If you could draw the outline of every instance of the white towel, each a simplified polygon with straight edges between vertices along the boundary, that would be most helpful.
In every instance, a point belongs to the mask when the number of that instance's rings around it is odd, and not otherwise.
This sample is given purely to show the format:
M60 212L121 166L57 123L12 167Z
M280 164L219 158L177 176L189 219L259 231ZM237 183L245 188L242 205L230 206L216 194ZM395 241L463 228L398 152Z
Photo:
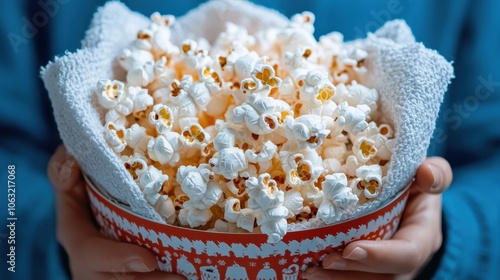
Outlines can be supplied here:
M124 72L117 64L115 58L134 38L139 29L147 27L149 19L130 10L120 2L109 2L97 11L82 43L82 48L74 53L67 53L62 57L57 57L40 72L49 93L60 135L68 150L77 160L86 174L112 197L128 205L136 213L159 222L164 222L147 202L118 157L105 141L103 123L104 112L97 104L94 92L98 79L124 79ZM370 54L366 66L371 74L366 84L377 89L381 97L380 104L387 121L396 128L396 142L385 188L378 199L342 216L346 219L374 209L410 183L417 168L425 157L442 99L453 72L451 64L434 51L427 49L420 43L416 43L408 26L402 21L392 21L383 26L379 31L353 43L363 45ZM288 20L278 12L257 6L247 1L209 1L177 20L172 29L175 44L186 38L206 37L211 42L224 29L224 22L229 21L239 25L247 26L251 34L262 28L286 26Z

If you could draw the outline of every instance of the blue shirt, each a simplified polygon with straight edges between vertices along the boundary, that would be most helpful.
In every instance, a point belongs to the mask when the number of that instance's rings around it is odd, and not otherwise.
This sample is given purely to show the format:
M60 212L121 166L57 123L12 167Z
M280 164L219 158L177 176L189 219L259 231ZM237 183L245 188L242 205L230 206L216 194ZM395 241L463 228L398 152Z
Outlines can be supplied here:
M255 0L257 4L276 9L288 16L306 10L314 12L316 16L316 37L335 30L344 34L346 40L365 37L367 32L373 32L388 20L399 18L406 19L416 38L454 63L456 77L448 90L428 155L442 155L451 162L454 173L454 183L444 195L443 208L445 239L442 249L426 271L436 279L494 279L500 277L500 172L500 16L500 1L433 0L311 1L267 1ZM52 110L39 75L39 67L68 50L73 52L78 48L94 12L105 1L95 0L81 1L59 0L23 1L4 1L0 13L0 27L3 38L0 42L0 77L3 100L0 104L0 171L5 184L9 164L15 165L16 201L16 274L8 272L6 263L9 251L8 228L0 228L0 279L69 279L65 256L55 238L55 220L53 191L46 176L46 163L60 141L52 116ZM145 1L123 1L132 9L148 15L155 11L180 16L203 1L188 1L164 2L149 0ZM7 187L4 183L0 193L1 205L6 205ZM0 220L7 221L7 206L0 208Z

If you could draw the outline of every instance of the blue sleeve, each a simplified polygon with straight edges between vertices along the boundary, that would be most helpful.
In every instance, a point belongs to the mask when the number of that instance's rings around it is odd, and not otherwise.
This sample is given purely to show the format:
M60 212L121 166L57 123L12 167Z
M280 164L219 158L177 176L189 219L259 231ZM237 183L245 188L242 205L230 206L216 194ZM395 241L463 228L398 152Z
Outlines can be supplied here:
M443 214L446 238L443 245L442 254L434 279L498 279L500 272L500 181L500 20L498 13L500 9L500 1L470 1L467 14L462 30L454 65L456 77L450 89L448 105L441 114L446 133L439 135L435 142L444 143L446 157L452 165L454 174L454 179L450 189L443 194Z
M54 203L53 192L45 172L48 158L60 141L52 118L51 107L38 76L40 59L46 46L41 45L47 33L46 29L27 25L32 19L33 11L27 1L5 1L0 12L0 26L2 38L0 42L0 77L2 102L0 102L0 172L2 180L0 195L1 202L0 217L2 228L0 228L0 279L67 279L64 256L55 238ZM8 183L8 165L15 165L15 172ZM14 203L8 204L8 193L16 195ZM17 220L8 220L8 218L17 218ZM9 267L16 272L8 271ZM9 215L11 209L13 215Z
M3 1L0 11L0 33L3 37L0 41L0 80L2 101L0 105L0 174L3 183L0 193L0 219L2 223L0 230L0 279L70 279L65 253L56 240L55 204L54 193L46 174L47 163L54 150L61 142L53 119L52 108L39 75L40 66L44 65L55 56L63 54L65 50L74 51L78 48L92 17L98 6L104 4L104 0L75 1L63 0L44 0L36 1L21 0L17 1ZM131 8L147 15L157 10L180 15L200 3L201 0L182 1L173 6L166 2L162 4L156 1L123 1ZM15 217L15 231L11 231L14 238L10 238L11 232L5 225L8 221L7 183L8 165L15 165ZM7 270L10 258L15 262L15 273ZM11 247L14 246L15 256L9 256Z

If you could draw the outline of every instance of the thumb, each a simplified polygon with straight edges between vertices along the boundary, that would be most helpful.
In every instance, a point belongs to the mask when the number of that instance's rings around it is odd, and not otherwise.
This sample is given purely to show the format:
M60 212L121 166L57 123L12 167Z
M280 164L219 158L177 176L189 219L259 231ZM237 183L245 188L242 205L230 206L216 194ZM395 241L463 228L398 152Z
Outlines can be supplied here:
M430 157L425 160L420 166L417 170L415 177L415 181L413 184L414 187L425 193L437 194L441 193L447 189L450 185L453 177L452 171L449 163L444 159L440 157Z
M80 178L80 169L74 158L68 153L64 145L60 145L56 150L56 151L49 161L47 168L47 173L49 178L56 190L61 191L65 191L71 189Z

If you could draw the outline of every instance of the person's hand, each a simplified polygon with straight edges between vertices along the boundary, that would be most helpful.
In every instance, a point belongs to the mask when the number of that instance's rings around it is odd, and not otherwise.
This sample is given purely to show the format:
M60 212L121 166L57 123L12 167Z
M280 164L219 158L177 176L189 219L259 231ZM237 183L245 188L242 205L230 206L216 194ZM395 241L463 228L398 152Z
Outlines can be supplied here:
M303 277L307 279L412 279L442 245L441 219L441 193L448 188L452 180L452 173L449 163L441 157L427 158L418 169L410 193L404 213L398 230L390 240L373 241L365 240L356 241L347 245L343 252L335 252L328 255L322 262L322 266L312 267L305 271Z
M137 245L122 243L102 237L93 224L84 185L79 167L63 146L60 146L52 157L48 165L48 175L56 191L57 203L57 238L68 254L70 268L73 279L90 279L94 280L105 279L131 279L137 280L154 279L185 279L184 277L157 271L157 263L153 254L148 250Z

